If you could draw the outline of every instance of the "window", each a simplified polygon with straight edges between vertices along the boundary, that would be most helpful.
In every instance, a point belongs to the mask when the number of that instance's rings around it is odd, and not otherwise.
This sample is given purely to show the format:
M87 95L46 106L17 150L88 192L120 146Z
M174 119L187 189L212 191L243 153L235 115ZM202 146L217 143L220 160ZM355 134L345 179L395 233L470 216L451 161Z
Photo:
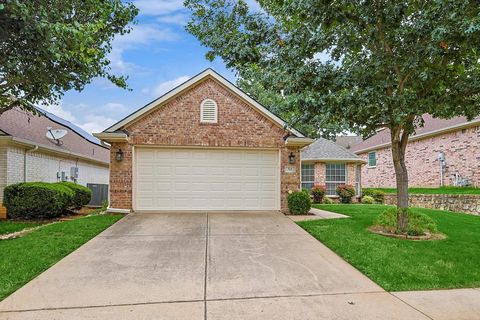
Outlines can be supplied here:
M368 166L371 167L376 167L377 162L376 157L376 152L374 151L368 153Z
M313 187L314 183L314 164L302 164L301 169L301 185L302 189L305 188L309 190Z
M345 163L326 163L326 175L325 179L326 183L326 194L331 196L336 194L336 190L337 186L342 184L346 184L347 179L346 172L346 167Z
M206 99L201 103L200 118L202 123L217 123L217 118L218 110L217 105L215 101L210 99Z

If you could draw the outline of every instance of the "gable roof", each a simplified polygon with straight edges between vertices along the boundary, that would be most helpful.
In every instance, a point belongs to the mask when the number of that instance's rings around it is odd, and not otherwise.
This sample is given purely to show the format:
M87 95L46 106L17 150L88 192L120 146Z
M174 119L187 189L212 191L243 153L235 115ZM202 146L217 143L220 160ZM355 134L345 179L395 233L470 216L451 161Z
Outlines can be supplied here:
M322 138L320 138L308 146L302 149L301 154L301 161L337 161L360 162L365 162L360 157L338 144L332 141Z
M67 154L74 157L79 156L107 164L109 163L109 149L101 145L99 140L91 136L83 130L69 122L53 115L39 108L40 115L36 115L18 108L14 108L3 113L0 117L0 134L5 140L8 137L17 139L17 141L22 141L26 143L30 143L57 152ZM65 129L68 133L61 139L62 144L58 145L46 137L47 127L52 127L52 129Z
M432 117L430 114L423 114L424 126L417 129L415 134L410 136L410 141L419 139L452 131L471 126L476 124L480 124L480 116L469 122L466 117L457 117L450 119L441 119ZM357 154L390 146L391 141L389 129L385 128L380 130L374 135L359 143L352 146L351 150Z
M160 105L171 99L190 87L209 77L214 79L233 92L262 114L280 127L285 128L297 137L304 137L304 135L298 131L292 128L289 128L286 122L271 112L251 97L218 73L212 69L208 68L165 94L149 103L103 131L106 133L115 132L122 129L127 125L135 121L155 108Z

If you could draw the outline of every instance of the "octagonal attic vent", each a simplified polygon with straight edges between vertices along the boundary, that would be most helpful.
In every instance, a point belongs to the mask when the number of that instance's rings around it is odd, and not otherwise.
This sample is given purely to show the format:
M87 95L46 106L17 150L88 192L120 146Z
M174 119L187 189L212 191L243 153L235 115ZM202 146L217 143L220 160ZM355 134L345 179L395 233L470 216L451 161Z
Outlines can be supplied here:
M205 99L201 104L200 117L200 121L203 123L217 123L218 113L218 109L217 105L215 101L211 99Z

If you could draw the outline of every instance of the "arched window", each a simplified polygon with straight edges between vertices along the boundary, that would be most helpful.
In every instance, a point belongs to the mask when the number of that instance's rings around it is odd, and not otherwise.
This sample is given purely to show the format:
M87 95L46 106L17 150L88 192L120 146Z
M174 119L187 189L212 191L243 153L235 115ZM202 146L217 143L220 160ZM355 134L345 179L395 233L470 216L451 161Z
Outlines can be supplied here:
M200 112L200 121L203 123L217 123L218 117L218 109L217 105L215 101L211 99L206 99L201 103Z

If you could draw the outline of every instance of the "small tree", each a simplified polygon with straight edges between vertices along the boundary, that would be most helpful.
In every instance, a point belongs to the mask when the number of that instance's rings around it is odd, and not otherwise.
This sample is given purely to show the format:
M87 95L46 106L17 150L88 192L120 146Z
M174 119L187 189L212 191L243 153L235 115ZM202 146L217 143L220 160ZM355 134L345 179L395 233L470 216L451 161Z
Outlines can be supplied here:
M449 0L427 1L327 1L267 0L259 1L263 12L251 12L243 0L186 0L185 4L194 14L186 29L200 40L202 44L211 48L206 58L221 57L229 67L237 70L241 79L259 83L273 92L283 92L292 109L313 117L322 118L324 123L334 123L365 136L373 135L379 128L387 128L390 132L392 156L397 182L398 228L405 231L408 222L405 211L408 206L408 176L405 161L405 151L409 137L423 122L422 115L428 113L435 117L446 118L463 115L470 119L480 114L480 18L480 7L477 1L453 1ZM260 70L254 78L248 78L251 70ZM326 52L330 58L322 60Z
M131 3L124 3L120 0L9 0L5 0L0 3L0 114L16 106L31 111L36 112L32 105L39 103L56 103L64 92L70 89L82 90L94 77L105 77L119 87L126 88L125 78L111 74L107 55L110 51L113 38L117 34L123 35L131 30L127 25L139 12Z

